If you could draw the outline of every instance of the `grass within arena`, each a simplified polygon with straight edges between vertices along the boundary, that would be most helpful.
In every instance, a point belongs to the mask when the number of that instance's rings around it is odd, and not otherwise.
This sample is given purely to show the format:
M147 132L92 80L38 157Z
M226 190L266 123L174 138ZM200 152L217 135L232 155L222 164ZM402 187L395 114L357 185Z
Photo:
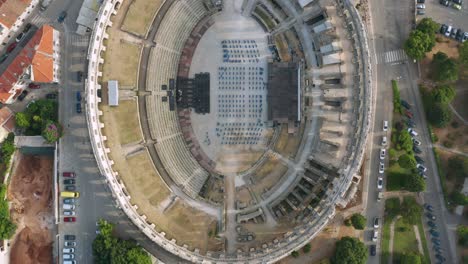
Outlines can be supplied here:
M163 1L161 0L154 0L150 1L146 0L133 0L126 14L125 19L122 26L122 30L134 33L135 34L144 37L147 33L153 21L153 17L161 5Z
M118 107L101 106L101 110L105 113L102 118L106 128L110 132L105 134L109 140L115 141L123 145L128 144L134 142L140 142L142 139L142 134L139 123L138 114L137 102L134 100L120 100Z

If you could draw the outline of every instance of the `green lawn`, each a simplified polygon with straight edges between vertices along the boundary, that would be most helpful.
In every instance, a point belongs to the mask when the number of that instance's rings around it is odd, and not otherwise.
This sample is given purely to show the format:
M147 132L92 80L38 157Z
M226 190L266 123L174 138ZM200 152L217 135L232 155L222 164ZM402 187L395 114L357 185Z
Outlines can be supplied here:
M399 255L406 252L411 252L419 254L418 247L418 243L414 231L413 226L406 223L402 217L396 221L395 228L393 248L394 256L394 261L399 261Z
M381 263L383 264L387 264L389 260L390 255L389 250L390 229L390 224L391 226L392 219L388 218L384 218L384 223L382 231L381 253Z
M396 161L392 166L388 167L387 172L386 170L387 176L387 183L386 187L387 191L391 191L400 190L404 189L405 179L408 175L409 175L410 171L406 169L400 167Z
M429 253L428 246L424 231L423 227L423 223L424 217L421 217L421 221L419 221L417 225L421 237L421 241L424 253L424 257L422 259L423 262L422 263L428 264L432 263L430 261L430 257Z

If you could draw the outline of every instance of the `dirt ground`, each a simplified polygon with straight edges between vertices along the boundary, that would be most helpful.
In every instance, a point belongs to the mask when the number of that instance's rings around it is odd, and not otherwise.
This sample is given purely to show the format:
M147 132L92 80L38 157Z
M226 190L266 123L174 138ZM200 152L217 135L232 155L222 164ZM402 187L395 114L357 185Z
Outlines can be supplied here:
M128 31L141 36L145 36L147 33L152 22L155 13L160 7L163 1L159 0L155 1L139 0L128 1L131 3L129 8L125 15L125 19L122 26L122 30Z
M10 256L10 262L13 264L38 264L42 263L47 264L52 263L52 247L53 237L50 232L53 227L52 194L52 190L53 158L44 156L32 156L19 154L12 176L8 192L8 198L12 203L11 216L13 220L18 226L16 234L13 240Z

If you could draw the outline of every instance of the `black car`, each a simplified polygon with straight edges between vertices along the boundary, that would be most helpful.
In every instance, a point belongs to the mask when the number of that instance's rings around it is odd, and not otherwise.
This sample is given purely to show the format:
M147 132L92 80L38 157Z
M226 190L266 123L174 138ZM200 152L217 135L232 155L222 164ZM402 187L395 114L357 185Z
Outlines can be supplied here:
M82 92L78 91L76 93L76 100L79 102L81 102L82 98L81 93Z
M76 191L76 186L74 185L66 185L65 188L66 191Z
M422 151L419 147L415 146L414 145L413 150L416 154L421 154L422 152Z
M75 199L73 198L64 198L63 201L65 204L75 204Z
M424 4L425 2L425 0L417 0L417 3Z
M445 24L444 23L441 27L439 32L441 33L439 34L445 34L448 28L449 27Z
M463 1L461 0L451 0L456 4L462 5Z
M62 11L59 16L57 20L59 23L62 23L65 19L67 15L67 12L66 11Z
M462 29L458 29L456 33L455 39L458 41L462 42L464 34L464 31Z
M424 204L424 208L430 212L432 212L433 211L433 207L432 206L428 204Z
M455 38L456 37L457 29L456 28L452 28L450 35L451 38Z
M439 2L440 4L445 6L449 6L449 1L447 0L440 0Z
M74 235L65 235L64 238L66 240L75 240L76 238L76 236Z
M428 221L427 223L429 227L434 228L436 228L437 227L435 223L432 221Z
M29 31L32 26L30 23L28 23L23 30L24 33L25 31L25 33Z
M57 98L57 94L55 93L48 93L50 94L46 94L46 98L49 99L53 100Z
M66 184L75 184L76 183L75 179L67 179L63 181L65 185Z
M78 113L82 113L81 103L77 103L76 106L76 112Z
M407 102L404 100L400 100L402 106L409 110L411 109L411 105Z
M376 245L371 245L370 248L370 252L371 256L375 256L376 254Z
M424 160L420 157L419 156L415 156L415 160L420 164L424 164Z
M438 260L443 261L447 260L442 256L443 255L437 254L435 255L435 256Z
M429 213L426 213L426 215L429 219L434 220L436 220L436 218L433 214Z
M18 98L19 101L23 101L23 99L27 96L28 92L29 91L24 90L20 95Z
M82 71L78 71L77 74L77 81L80 82L82 81L83 73Z

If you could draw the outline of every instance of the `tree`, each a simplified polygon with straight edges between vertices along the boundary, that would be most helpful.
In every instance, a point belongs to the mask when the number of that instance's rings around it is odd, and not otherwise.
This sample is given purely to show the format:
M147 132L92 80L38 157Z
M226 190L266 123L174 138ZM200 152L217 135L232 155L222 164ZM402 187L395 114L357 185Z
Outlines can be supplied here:
M336 243L336 249L334 254L331 259L331 263L336 264L362 264L366 263L368 256L368 251L366 247L363 242L356 238L346 236L344 237Z
M464 247L468 246L468 226L464 225L459 225L457 229L457 233L458 241L459 245L466 246Z
M29 116L22 112L18 112L20 113L16 113L15 116L16 125L22 128L27 128L31 125L30 120L30 116Z
M42 133L42 135L48 143L53 143L59 140L59 139L62 135L62 129L61 125L52 121L48 121Z
M412 253L403 253L400 257L400 264L421 264L421 258L419 255Z
M435 44L435 36L431 36L430 34L427 34L419 30L415 30L410 33L409 38L405 41L404 45L404 49L410 58L417 60L421 60L425 55L425 53L431 51Z
M140 247L134 247L129 250L126 255L127 261L126 263L131 264L152 264L151 259L147 253Z
M432 63L433 67L433 76L434 80L439 81L454 81L458 80L458 65L455 60L448 57L445 53L441 52L436 52L438 53L434 54Z
M420 192L424 191L426 187L426 183L424 179L419 175L416 173L412 173L408 175L405 180L405 189L411 192Z
M465 42L459 46L459 59L460 63L465 64L463 65L468 65L468 42Z
M447 104L451 102L455 97L456 93L455 89L451 86L447 85L442 85L444 86L439 86L432 90L431 93L432 98L434 102L438 103Z
M292 251L291 254L292 257L295 258L299 257L299 252L297 251Z
M416 202L415 198L410 196L406 196L405 198L404 196L403 202L401 206L401 210L400 214L403 216L403 220L412 225L414 225L418 223L418 221L420 221L422 213L422 207Z
M449 124L452 118L452 113L447 104L435 103L431 107L427 109L427 117L429 122L433 125L440 128L445 127Z
M390 198L385 201L385 213L386 213L388 218L391 219L392 219L400 213L400 201L398 197L392 197L394 198Z
M398 145L399 145L401 149L406 150L404 151L409 152L412 150L413 146L413 144L411 136L407 130L401 130L398 137Z
M309 243L307 244L303 247L303 252L305 253L309 253L311 250L311 246Z
M465 164L468 164L468 158L463 158L460 156L454 156L448 159L448 167L450 168L449 173L454 176L454 177L459 179L462 180L468 175L468 167L465 167Z
M351 216L351 222L354 228L359 230L363 230L365 228L366 222L366 218L362 215L358 213L356 213Z
M410 169L415 168L417 163L414 157L414 155L404 154L400 156L398 160L398 164L403 168Z
M434 21L430 18L426 17L421 20L417 26L417 28L416 29L430 35L435 35L435 34L440 27L439 24Z

